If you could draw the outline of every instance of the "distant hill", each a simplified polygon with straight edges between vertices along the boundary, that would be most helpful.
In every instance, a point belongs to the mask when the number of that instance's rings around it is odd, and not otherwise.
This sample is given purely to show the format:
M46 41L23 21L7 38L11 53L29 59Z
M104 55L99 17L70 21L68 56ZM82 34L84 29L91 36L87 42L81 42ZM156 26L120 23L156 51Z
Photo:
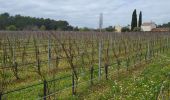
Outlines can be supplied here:
M11 17L9 13L4 13L0 14L0 30L54 30L69 31L73 30L73 26L69 25L69 23L67 21L59 20L58 21L50 19L38 18L28 16L24 16L18 15L12 16Z

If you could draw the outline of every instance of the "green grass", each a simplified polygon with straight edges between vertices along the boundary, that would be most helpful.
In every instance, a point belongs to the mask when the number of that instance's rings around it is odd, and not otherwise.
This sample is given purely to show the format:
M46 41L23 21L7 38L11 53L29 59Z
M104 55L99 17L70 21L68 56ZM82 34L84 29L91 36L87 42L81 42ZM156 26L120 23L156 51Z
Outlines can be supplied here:
M79 98L84 99L92 100L96 99L101 100L109 100L107 99L116 100L139 100L156 100L160 92L160 89L163 83L170 84L170 80L168 80L167 75L169 72L170 74L170 64L166 65L163 64L167 63L167 61L163 59L161 60L157 60L159 59L153 61L153 62L143 69L139 69L135 70L132 74L130 74L125 77L121 77L117 79L107 80L109 81L103 81L95 86L94 87L94 88L88 90L80 95ZM168 100L168 94L167 92L166 99L164 100ZM166 89L168 89L167 87Z

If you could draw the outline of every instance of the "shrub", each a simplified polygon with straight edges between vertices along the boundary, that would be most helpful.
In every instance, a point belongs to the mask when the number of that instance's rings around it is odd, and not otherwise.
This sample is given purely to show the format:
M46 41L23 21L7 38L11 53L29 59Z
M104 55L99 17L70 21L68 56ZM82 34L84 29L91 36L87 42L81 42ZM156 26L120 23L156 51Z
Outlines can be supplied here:
M16 31L17 29L15 25L11 25L7 27L6 26L6 30L12 31Z

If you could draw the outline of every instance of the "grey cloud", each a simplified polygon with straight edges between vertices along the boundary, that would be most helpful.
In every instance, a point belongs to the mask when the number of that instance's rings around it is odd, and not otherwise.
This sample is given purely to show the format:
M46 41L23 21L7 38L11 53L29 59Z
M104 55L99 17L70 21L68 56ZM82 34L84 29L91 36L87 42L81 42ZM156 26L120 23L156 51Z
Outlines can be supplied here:
M170 12L169 10L170 8L169 6L170 2L169 0L165 0L161 1L157 0L30 0L26 2L25 0L0 0L0 11L1 13L6 12L8 12L12 14L12 15L17 14L21 14L26 16L41 17L50 18L58 20L65 20L69 21L70 24L76 26L84 27L84 26L97 28L98 26L98 21L99 13L103 12L104 16L104 25L105 27L109 25L117 25L117 24L121 25L125 25L130 24L131 20L131 14L136 7L138 14L141 9L143 12L143 19L144 21L148 21L152 20L160 24L161 23L165 22L170 20L169 14Z

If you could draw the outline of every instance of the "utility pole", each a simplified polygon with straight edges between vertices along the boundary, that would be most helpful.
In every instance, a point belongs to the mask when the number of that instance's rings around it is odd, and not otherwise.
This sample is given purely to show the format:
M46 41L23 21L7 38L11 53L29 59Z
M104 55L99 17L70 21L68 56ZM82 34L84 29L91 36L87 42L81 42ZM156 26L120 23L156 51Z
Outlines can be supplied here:
M103 13L101 13L99 17L99 27L100 33L102 31L103 21Z
M102 43L101 45L102 41L100 38L99 43L99 67L98 65L99 69L98 73L99 79L100 81L101 78L101 51ZM99 17L99 28L100 32L102 32L103 20L103 14L101 13Z
M48 61L49 71L51 67L51 38L50 34L51 36L50 32L48 35Z

